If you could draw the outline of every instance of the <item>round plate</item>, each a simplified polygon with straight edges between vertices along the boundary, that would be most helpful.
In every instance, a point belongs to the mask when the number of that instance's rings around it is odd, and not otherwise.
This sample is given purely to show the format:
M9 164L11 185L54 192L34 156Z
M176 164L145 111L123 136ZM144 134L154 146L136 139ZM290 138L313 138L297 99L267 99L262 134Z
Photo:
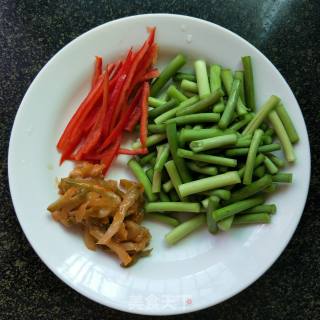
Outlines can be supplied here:
M158 315L176 314L194 311L214 305L238 293L259 278L279 256L287 244L296 228L304 208L308 190L310 171L310 151L306 127L298 104L286 81L268 59L249 43L237 35L217 25L191 17L165 14L151 14L125 18L104 24L80 36L65 47L50 60L34 80L23 99L15 120L11 136L9 152L9 176L11 195L18 218L24 232L33 248L48 267L67 284L90 299L110 307L134 313ZM156 40L160 47L159 64L163 64L178 53L184 52L191 62L197 58L203 58L209 63L216 63L235 69L241 68L241 56L251 55L253 60L257 103L258 107L272 94L279 95L289 110L301 139L296 147L297 163L288 170L294 174L294 183L281 189L268 202L277 204L278 210L270 225L262 225L239 228L213 236L203 228L172 247L166 247L163 238L170 228L159 223L145 222L152 232L152 256L142 259L135 265L129 268L121 268L117 259L103 252L93 252L86 249L80 235L63 227L52 220L46 209L48 205L57 198L56 179L67 175L72 167L72 162L59 167L59 155L55 147L57 140L77 106L89 89L95 55L102 55L105 61L113 61L124 55L131 46L137 47L147 38L147 26L157 26ZM114 164L108 178L133 178L125 164L128 158L121 156Z

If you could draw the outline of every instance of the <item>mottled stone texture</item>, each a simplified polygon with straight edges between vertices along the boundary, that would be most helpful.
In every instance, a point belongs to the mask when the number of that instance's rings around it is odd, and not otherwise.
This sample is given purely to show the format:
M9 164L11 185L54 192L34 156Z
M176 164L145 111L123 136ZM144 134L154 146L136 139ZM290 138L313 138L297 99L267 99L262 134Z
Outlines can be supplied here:
M319 203L316 198L319 193L319 149L320 108L319 85L320 63L319 55L320 45L320 1L291 0L201 1L164 1L130 1L58 0L52 1L0 0L0 190L1 194L0 219L0 319L141 319L136 315L130 315L101 306L76 293L53 275L39 259L24 237L15 215L8 190L7 167L7 152L10 132L15 115L23 96L31 82L43 65L60 49L77 36L102 23L125 16L141 13L164 12L191 15L217 23L241 35L268 56L285 77L295 94L301 106L307 125L312 148L313 167L309 197L301 222L288 247L271 269L248 289L229 300L214 307L195 313L176 317L180 319L313 319L320 319L320 276Z

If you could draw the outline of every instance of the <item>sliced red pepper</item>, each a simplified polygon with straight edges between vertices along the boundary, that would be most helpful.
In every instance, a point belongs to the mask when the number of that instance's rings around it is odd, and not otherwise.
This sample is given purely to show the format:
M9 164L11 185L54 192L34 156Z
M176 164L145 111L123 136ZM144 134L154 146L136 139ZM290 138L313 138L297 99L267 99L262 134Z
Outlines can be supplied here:
M131 49L124 63L124 72L123 76L125 77L121 87L119 91L114 102L113 109L113 113L112 111L110 121L109 128L109 132L113 129L118 118L121 113L122 107L124 106L124 102L127 101L127 96L126 99L123 99L124 95L124 92L128 81L128 77L130 73L130 69L133 61L132 59L133 53Z
M121 119L117 126L114 128L110 134L103 143L99 149L100 152L102 150L109 146L109 144L113 142L116 137L120 135L126 126L134 110L139 102L142 90L140 90L142 89L138 90L135 96L131 102L124 115Z
M148 149L146 148L142 148L133 150L129 149L124 149L120 148L118 152L118 154L133 155L139 155L146 154L148 153Z
M111 147L102 155L101 160L101 164L102 162L105 166L105 168L103 170L103 174L106 174L110 167L112 163L112 162L116 156L120 147L121 141L121 136L119 136Z
M138 51L134 52L130 49L125 59L114 63L106 67L107 72L102 75L102 66L103 62L101 57L96 57L96 62L92 88L89 93L80 105L65 129L57 145L58 149L61 153L61 163L65 160L86 160L103 163L105 167L104 172L106 173L117 154L145 154L149 151L144 147L137 150L120 149L122 130L132 130L140 120L140 138L142 145L146 146L147 130L147 115L148 111L147 100L149 93L149 85L146 81L158 76L159 72L151 67L157 56L157 46L154 42L155 34L155 28L149 28L150 35Z
M57 146L58 150L62 152L67 147L71 140L75 140L82 132L83 126L81 126L83 120L88 114L92 109L99 98L102 94L103 86L103 77L100 77L96 85L89 93L79 106L76 112L72 117L64 131L58 142Z
M130 50L124 63L120 71L123 72L118 77L110 97L110 104L105 119L105 123L104 136L106 136L110 133L114 126L113 121L115 115L118 111L117 110L119 107L119 98L121 95L121 93L125 84L127 77L128 70L130 66L132 54L132 50Z
M139 121L141 117L141 104L138 104L134 110L133 111L129 121L125 128L126 131L131 132L132 132L135 127Z
M140 127L140 140L143 147L145 147L146 146L148 130L148 99L150 92L149 82L144 82L143 86L141 106L141 110Z
M127 80L122 91L121 95L119 99L119 105L121 106L123 105L123 101L129 97L130 93L130 88L132 91L133 87L133 78L135 75L138 66L141 61L144 57L149 48L152 44L154 39L154 35L155 29L151 30L148 40L144 43L144 44L136 53L130 67L131 67L129 72L128 75ZM114 126L114 124L117 120L120 113L120 110L116 110L115 116L113 118L110 126Z
M89 153L93 148L97 147L98 142L102 134L104 123L105 116L107 108L109 96L109 75L107 70L104 75L103 90L103 99L96 121L93 126L86 138L84 142L78 150L75 156L75 160L83 160L83 156L87 153Z
M116 61L114 64L113 62L114 68L112 71L112 74L111 72L109 73L110 75L109 77L110 81L115 77L121 68L123 63L121 60Z
M99 78L102 73L102 67L103 61L101 56L96 56L95 67L93 76L92 81L92 88L96 85Z
M143 77L142 76L141 81L148 81L158 77L160 74L159 70L157 69L153 69L145 73Z
M147 72L148 69L152 66L153 62L156 58L158 49L157 45L155 43L153 44L152 44L147 53L146 53L144 58L140 63L137 69L138 70L136 75L131 86L131 88L134 88L139 82L143 82L144 80L143 78Z

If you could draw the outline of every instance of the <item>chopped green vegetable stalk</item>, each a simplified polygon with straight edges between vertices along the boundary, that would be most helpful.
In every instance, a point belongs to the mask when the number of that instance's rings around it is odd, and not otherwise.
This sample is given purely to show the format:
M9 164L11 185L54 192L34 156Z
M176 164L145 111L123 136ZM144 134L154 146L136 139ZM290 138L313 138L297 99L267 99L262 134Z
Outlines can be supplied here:
M192 180L192 178L186 166L184 159L178 156L177 152L178 146L178 145L176 124L171 122L171 124L167 124L167 135L170 151L176 167L183 182L188 182Z
M161 106L165 104L166 102L167 101L163 100L149 96L148 99L148 105L153 108L156 108Z
M183 93L188 99L192 97L197 96L197 94L189 91L183 91Z
M220 156L216 156L204 154L197 154L191 151L179 148L177 152L177 155L182 158L185 158L196 161L200 161L209 163L222 166L232 167L236 167L237 163L237 160L229 158L222 157Z
M157 221L159 221L172 226L175 227L179 225L180 224L179 220L178 220L174 218L163 214L152 213L148 213L144 216L148 219L153 219Z
M230 149L226 150L225 154L228 156L242 156L248 154L249 150L249 148L236 148L234 149ZM281 149L281 146L278 144L272 144L268 145L260 146L258 148L258 152L265 153L267 153L279 150Z
M259 145L263 134L263 130L259 129L257 129L254 133L249 150L246 162L244 174L243 179L243 184L250 184L252 180L252 178L254 166L255 161L258 150Z
M266 169L267 168L263 165L262 165L258 167L254 170L254 175L260 178L261 178L265 175Z
M263 135L262 140L263 144L271 144L273 140L271 136L267 135Z
M210 66L210 72L209 70L210 80L210 88L211 92L213 92L218 89L222 89L221 78L221 66L216 64Z
M268 118L272 125L278 137L283 148L284 153L285 157L288 162L294 162L296 158L295 155L292 144L286 131L276 111L271 111L268 116Z
M186 236L202 226L206 224L206 219L205 215L201 214L200 214L182 223L167 234L165 237L167 244L172 245L174 244Z
M275 204L263 204L265 205L260 205L249 209L245 212L248 213L267 213L272 214L276 213L276 209L277 209Z
M161 73L160 76L156 79L151 88L150 96L156 96L160 91L166 84L175 73L186 63L186 59L185 58L182 54L178 54L165 68Z
M213 190L205 192L204 193L210 196L216 196L221 199L224 200L229 200L231 196L231 192L229 190L223 189L216 189L214 190Z
M253 133L256 129L260 127L262 123L266 118L271 111L276 107L280 100L278 97L274 95L270 97L256 114L252 120L249 123L245 129L244 128L243 134Z
M178 103L176 99L171 98L169 101L167 101L162 105L154 109L150 110L149 109L148 116L151 119L153 119L166 112L172 109L177 106L177 102Z
M156 201L157 198L155 194L152 193L152 188L150 180L148 178L140 165L136 160L132 159L128 162L129 169L130 168L137 179L143 186L144 187L144 191L149 201Z
M214 128L210 129L182 129L180 132L179 140L182 144L186 142L190 142L191 141L204 139L224 135L223 131L217 128Z
M204 167L205 166L198 166L196 163L192 162L188 162L187 165L189 169L195 172L207 175L216 175L218 172L216 167L212 167L208 166Z
M220 118L220 114L216 113L197 113L195 114L190 114L170 119L166 122L167 124L171 123L175 123L178 125L190 124L195 123L203 123L218 122Z
M215 221L212 216L213 211L219 207L220 198L219 200L219 198L215 196L211 196L208 201L208 203L206 213L207 224L209 232L213 234L216 234L218 231L217 223Z
M276 174L278 172L278 168L266 155L265 157L264 164L267 169L268 170L270 174Z
M148 127L148 133L154 133L152 134L159 133L165 133L166 131L166 125L164 124L158 124L160 125L154 124L149 124Z
M169 160L165 165L167 171L171 181L181 201L185 200L184 199L180 194L179 189L179 185L183 184L182 183L182 182L177 169L173 160Z
M199 94L200 99L202 99L208 95L210 94L210 90L208 78L207 69L206 64L204 60L196 60L194 64L194 68L195 70L197 83Z
M293 144L299 141L299 137L297 132L291 119L282 102L280 102L276 107L276 111L288 135L290 140Z
M216 222L220 221L236 214L246 210L252 207L254 207L263 203L264 203L264 197L260 196L255 197L251 198L245 200L239 201L226 206L218 209L213 212L213 217Z
M160 146L157 148L158 150L156 162L154 168L155 171L159 171L161 172L164 166L168 159L169 155L169 145L167 144Z
M198 93L198 87L196 82L195 84L195 82L184 79L181 82L181 89L187 91L195 93Z
M256 108L255 103L255 93L253 75L252 65L250 56L244 56L243 58L242 56L242 61L244 72L244 77L245 97L246 103L249 108L254 112Z
M274 131L273 128L269 128L265 131L265 135L268 136L272 137L274 135Z
M292 183L292 177L293 177L292 173L278 173L272 176L273 183L274 182L285 183Z
M240 88L240 81L238 80L234 80L232 85L231 92L228 99L227 104L224 111L218 124L221 129L226 129L232 121L233 117L236 107L239 96Z
M161 190L159 195L160 199L160 201L165 202L169 202L170 200L169 196L163 191Z
M154 171L152 181L152 192L155 193L159 193L161 190L161 172L159 171Z
M244 82L244 72L242 71L235 71L234 75L234 79L236 79L240 81L240 91L239 95L241 100L244 104L246 103L245 100Z
M237 171L231 171L226 173L210 177L197 180L180 185L179 188L180 194L184 197L193 194L205 191L219 188L224 187L230 185L236 184L241 182L240 178Z
M278 191L279 185L280 184L274 183L273 183L262 191L265 193L272 193L276 191L277 189Z
M148 212L183 212L200 213L201 211L201 207L199 203L193 202L150 202L145 205L145 211Z
M154 152L152 152L142 157L139 161L139 162L141 166L145 166L146 164L150 163L151 160L156 158L156 153Z
M155 135L148 136L147 139L146 146L149 147L157 144L162 141L166 139L166 134L153 134ZM139 141L136 142L132 144L132 149L138 149L142 147L141 142Z
M196 81L196 76L194 74L182 72L178 72L174 75L173 80L178 82L183 80L186 79L184 80L194 81L192 82Z
M169 146L167 145L162 145L157 148L157 155L156 162L154 168L153 180L152 185L152 191L153 193L157 193L161 191L161 173L166 162L169 156Z
M167 91L168 96L178 101L178 102L182 102L187 100L188 98L180 91L173 85L170 85Z
M215 103L222 97L223 93L221 89L217 89L217 90L213 92L194 104L179 110L176 113L177 116L181 116L186 115L198 113L204 111L209 107Z
M225 231L225 232L229 230L231 228L234 218L233 214L232 216L229 217L222 220L217 223L217 225L219 229L220 230Z
M229 69L222 69L221 72L221 77L223 85L226 91L228 96L232 95L231 94L232 89L233 79L232 71Z
M153 178L154 172L154 171L153 167L150 168L145 171L145 173L146 175L150 181L151 182Z
M222 113L225 109L225 104L223 98L220 98L219 102L216 103L213 107L212 112L217 113Z
M238 121L230 126L230 129L237 131L239 130L247 124L253 119L253 114L251 113L244 115L242 120Z
M183 109L189 106L195 104L198 100L199 102L199 97L197 96L193 96L187 100L180 103L178 106L171 109L161 114L156 118L154 120L155 123L158 124L164 123L168 120L174 117L175 117L177 111L181 109Z
M270 175L266 175L261 178L260 179L255 181L248 185L243 187L240 189L232 193L229 201L230 203L239 201L250 197L260 192L264 189L272 184L272 178Z
M249 147L251 143L251 140L253 139L238 139L236 143L235 142L234 147L241 148L245 147ZM226 147L230 147L228 146L223 146Z
M221 77L221 66L216 64L210 66L209 76L210 84L210 88L211 92L213 92L219 89L222 90ZM225 107L224 101L223 98L220 98L219 102L218 102L214 105L212 110L217 113L221 113L224 111Z
M168 193L173 187L172 181L170 180L168 181L162 185L164 191Z
M239 96L236 107L237 114L238 116L242 116L248 113L249 109L247 108L246 107L243 103L240 97L241 96ZM236 80L234 81L238 81L240 80Z
M256 223L265 224L270 223L271 219L269 214L265 213L252 213L250 214L246 214L240 215L235 217L232 224L233 226L237 225L248 224L258 224Z
M283 168L285 165L285 161L270 153L270 154L267 155L274 164L279 168Z
M264 162L264 160L265 156L261 153L259 153L256 158L255 161L254 165L254 169L258 167L258 166ZM245 166L243 166L238 172L240 177L243 178L244 173L245 169Z
M174 202L178 202L179 201L179 197L174 188L172 189L171 189L169 193L170 197L170 201Z
M193 141L190 144L190 148L195 152L199 152L211 149L225 147L223 146L235 144L237 140L237 135L235 134L228 134L226 135L216 137L199 140Z

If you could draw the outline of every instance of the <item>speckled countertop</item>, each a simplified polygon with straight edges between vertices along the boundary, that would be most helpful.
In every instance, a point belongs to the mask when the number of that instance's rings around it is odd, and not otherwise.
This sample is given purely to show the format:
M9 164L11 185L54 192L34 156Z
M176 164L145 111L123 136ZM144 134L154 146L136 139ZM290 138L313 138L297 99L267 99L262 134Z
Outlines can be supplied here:
M60 49L74 38L95 26L120 17L141 13L164 12L192 15L217 23L239 34L258 48L275 64L287 81L296 95L305 117L311 142L313 166L309 196L305 210L297 230L287 248L270 270L246 290L229 300L214 307L195 313L175 317L185 319L320 319L320 243L319 194L320 188L319 149L320 107L319 82L320 66L319 52L320 48L320 1L287 0L203 1L164 1L106 1L58 0L54 1L0 0L0 200L0 319L141 319L141 316L127 314L98 305L75 292L55 277L39 259L25 238L18 223L12 205L7 180L7 154L10 132L17 109L30 83L44 64Z

